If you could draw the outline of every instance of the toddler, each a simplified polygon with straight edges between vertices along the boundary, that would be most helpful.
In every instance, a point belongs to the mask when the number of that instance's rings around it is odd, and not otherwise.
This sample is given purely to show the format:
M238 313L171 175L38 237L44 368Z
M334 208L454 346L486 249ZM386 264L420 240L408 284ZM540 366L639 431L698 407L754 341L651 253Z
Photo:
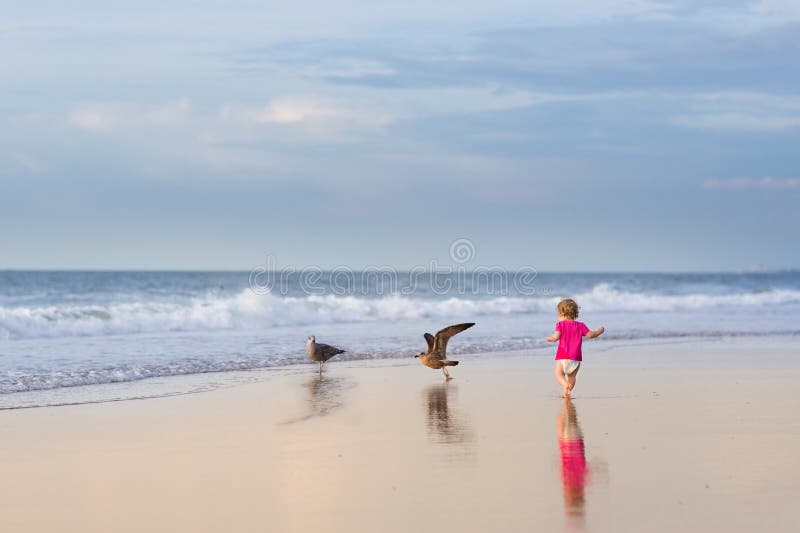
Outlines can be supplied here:
M545 340L552 342L559 342L556 356L555 375L558 382L563 388L563 397L569 397L576 382L576 377L582 361L582 337L595 338L604 333L604 326L592 331L583 323L576 321L579 314L578 304L573 299L564 299L559 302L557 309L559 321L556 325L554 333Z

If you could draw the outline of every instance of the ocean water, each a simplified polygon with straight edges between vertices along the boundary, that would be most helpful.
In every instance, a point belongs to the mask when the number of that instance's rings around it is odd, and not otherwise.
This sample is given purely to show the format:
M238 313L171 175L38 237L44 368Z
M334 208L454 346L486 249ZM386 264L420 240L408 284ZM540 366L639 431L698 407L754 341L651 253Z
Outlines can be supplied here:
M295 273L280 278L267 272L50 272L0 271L0 408L100 401L205 390L219 385L220 371L276 368L308 363L304 350L306 337L313 333L320 340L349 350L342 359L410 358L426 346L421 335L460 321L474 321L478 325L452 340L449 349L453 354L523 350L549 355L544 338L551 333L556 320L555 305L561 297L574 297L581 306L581 319L593 328L603 325L608 331L596 343L702 337L799 335L800 331L800 272L683 274L677 273L508 273L340 272ZM167 378L187 374L179 389ZM245 371L237 379L250 379Z

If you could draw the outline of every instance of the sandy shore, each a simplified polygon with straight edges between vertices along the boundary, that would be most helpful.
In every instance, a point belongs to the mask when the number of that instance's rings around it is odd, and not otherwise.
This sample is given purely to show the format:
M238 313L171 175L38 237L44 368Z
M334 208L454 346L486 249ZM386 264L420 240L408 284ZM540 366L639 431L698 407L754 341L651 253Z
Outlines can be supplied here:
M572 403L558 399L550 357L513 354L463 357L451 383L412 360L329 364L321 382L311 366L262 373L258 382L200 394L149 400L0 412L0 469L0 525L3 531L103 532L114 531L560 531L793 531L795 501L800 497L800 420L798 340L750 339L612 347L612 342L590 344Z

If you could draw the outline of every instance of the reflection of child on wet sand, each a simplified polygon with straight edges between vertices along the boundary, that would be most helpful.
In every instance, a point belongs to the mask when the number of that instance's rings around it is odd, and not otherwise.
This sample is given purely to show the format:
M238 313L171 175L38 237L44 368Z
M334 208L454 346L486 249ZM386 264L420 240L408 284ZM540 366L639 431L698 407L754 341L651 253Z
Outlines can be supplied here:
M559 342L556 357L555 375L558 382L563 388L563 397L569 397L575 385L577 376L582 360L582 337L595 338L604 333L603 327L591 331L584 323L576 321L579 311L577 303L571 299L563 299L557 306L559 321L556 325L554 333L545 340L552 342Z
M585 503L584 492L588 479L589 470L585 455L584 441L582 432L578 422L575 408L570 399L565 398L563 408L558 417L558 435L561 460L562 483L564 496L565 508L568 517L574 517L579 518L583 516Z

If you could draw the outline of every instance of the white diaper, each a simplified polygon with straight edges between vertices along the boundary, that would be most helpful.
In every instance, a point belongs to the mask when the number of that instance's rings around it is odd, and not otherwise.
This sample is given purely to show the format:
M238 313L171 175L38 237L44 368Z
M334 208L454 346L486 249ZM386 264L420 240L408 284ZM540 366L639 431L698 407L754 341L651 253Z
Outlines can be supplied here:
M562 359L561 362L563 371L566 375L570 375L576 371L577 371L582 362L568 359Z

